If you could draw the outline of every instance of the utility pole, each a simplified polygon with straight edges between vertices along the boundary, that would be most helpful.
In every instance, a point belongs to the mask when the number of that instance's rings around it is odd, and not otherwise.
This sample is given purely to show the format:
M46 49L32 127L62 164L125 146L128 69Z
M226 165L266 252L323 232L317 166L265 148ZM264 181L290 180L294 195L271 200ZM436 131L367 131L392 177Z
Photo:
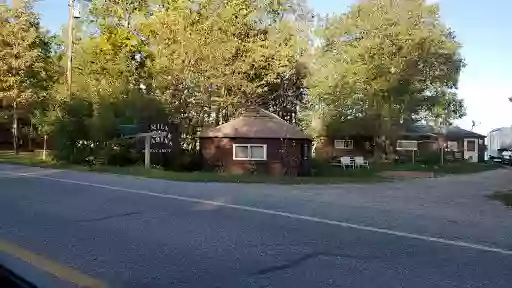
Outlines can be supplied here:
M68 23L68 51L67 76L67 80L69 97L71 98L72 90L72 65L73 43L73 36L74 28L73 30L74 14L74 0L69 0L68 4L69 8Z

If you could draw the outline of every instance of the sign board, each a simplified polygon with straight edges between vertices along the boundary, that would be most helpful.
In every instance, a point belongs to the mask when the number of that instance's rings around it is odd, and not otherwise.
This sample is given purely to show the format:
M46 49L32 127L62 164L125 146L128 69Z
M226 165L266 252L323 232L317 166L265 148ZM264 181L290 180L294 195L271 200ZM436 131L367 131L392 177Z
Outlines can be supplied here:
M180 151L180 141L179 126L177 123L170 121L161 121L163 122L145 123L141 123L134 125L120 125L117 129L118 137L129 138L134 138L136 139L135 143L138 151L149 154L150 159L144 160L147 162L151 162L152 165L168 166L179 157ZM145 147L149 144L149 150Z
M418 150L418 142L416 141L403 140L399 140L397 141L396 150L405 150L414 151Z
M177 132L175 128L169 121L168 123L164 123L150 124L148 133L151 133L151 137L150 144L151 142L151 147L150 151L153 153L168 153L172 152L173 144L173 135Z
M150 142L150 147L151 161L152 165L159 165L165 167L169 166L178 159L180 152L180 137L178 124L170 121L163 121L149 124L146 125L146 129L147 133L151 133Z

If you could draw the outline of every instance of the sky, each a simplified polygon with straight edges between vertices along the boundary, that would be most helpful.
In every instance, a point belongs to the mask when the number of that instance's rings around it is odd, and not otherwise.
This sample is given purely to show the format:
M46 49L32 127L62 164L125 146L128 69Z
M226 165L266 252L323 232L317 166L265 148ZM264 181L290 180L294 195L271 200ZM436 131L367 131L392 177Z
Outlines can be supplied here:
M492 129L512 125L512 104L507 99L512 96L512 41L512 17L510 13L512 6L512 0L489 0L485 1L469 0L428 0L432 2L437 2L440 6L442 20L455 31L459 42L463 44L462 52L467 64L461 75L458 92L460 97L465 100L468 116L456 122L461 128L470 129L474 120L477 125L473 130L479 133L486 134ZM43 25L53 31L58 31L67 18L67 0L40 0L35 8L41 13ZM338 13L346 11L357 0L308 0L311 7L319 14Z

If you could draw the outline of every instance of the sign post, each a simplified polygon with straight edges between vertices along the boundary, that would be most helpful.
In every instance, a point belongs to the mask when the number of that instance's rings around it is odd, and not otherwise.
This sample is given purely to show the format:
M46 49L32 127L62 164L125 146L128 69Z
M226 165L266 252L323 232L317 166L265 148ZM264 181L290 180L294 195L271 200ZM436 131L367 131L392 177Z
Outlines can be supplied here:
M398 140L396 150L400 150L411 151L412 155L412 164L415 165L416 157L416 152L418 149L418 142L422 142L421 141L407 140Z
M139 139L144 138L144 160L145 168L148 169L151 167L151 163L150 159L151 153L151 139L153 135L154 134L150 132L146 133L140 133L140 128L136 125L122 125L117 129L119 129L121 136L127 138L132 138Z
M144 149L145 157L145 168L148 169L151 167L150 159L151 151L150 153L151 139L151 133L146 133L145 138L145 151Z
M180 146L179 140L178 125L169 121L168 123L159 123L147 125L143 124L135 125L121 125L117 128L121 137L127 138L144 139L144 160L145 168L147 169L151 168L151 163L158 165L167 165L170 158L170 153L176 154L177 150ZM139 151L142 150L140 146ZM151 159L153 156L153 162Z

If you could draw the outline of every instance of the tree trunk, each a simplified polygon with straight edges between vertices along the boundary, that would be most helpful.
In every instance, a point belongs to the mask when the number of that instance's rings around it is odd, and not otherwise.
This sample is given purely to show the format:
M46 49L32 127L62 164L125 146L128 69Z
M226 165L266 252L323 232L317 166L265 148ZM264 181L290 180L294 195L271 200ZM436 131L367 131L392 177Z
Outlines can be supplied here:
M218 105L215 109L215 116L214 125L216 126L220 125L221 116L220 118L220 116L221 110L219 106Z
M30 127L28 141L28 147L29 151L32 151L32 140L33 130L33 126L32 117L30 120Z
M46 160L47 148L47 135L44 135L43 150L43 157L42 155L43 160Z
M373 160L377 163L381 162L383 161L383 157L385 153L386 149L386 138L383 136L374 136L374 146L373 153L374 151Z
M16 155L19 154L18 135L18 118L16 101L14 101L13 106L13 145L14 151Z

